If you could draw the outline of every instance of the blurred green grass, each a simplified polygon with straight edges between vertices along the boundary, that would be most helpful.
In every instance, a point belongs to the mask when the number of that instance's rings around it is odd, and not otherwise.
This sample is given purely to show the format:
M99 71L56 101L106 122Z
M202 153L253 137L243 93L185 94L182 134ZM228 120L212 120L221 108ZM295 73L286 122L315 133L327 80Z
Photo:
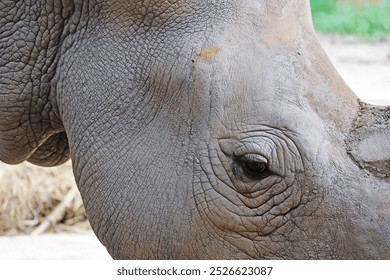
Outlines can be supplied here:
M390 0L382 0L380 4L360 4L344 3L340 1L332 0L311 0L311 6L314 26L317 31L324 33L329 33L347 35L354 35L361 38L366 39L382 40L390 37Z

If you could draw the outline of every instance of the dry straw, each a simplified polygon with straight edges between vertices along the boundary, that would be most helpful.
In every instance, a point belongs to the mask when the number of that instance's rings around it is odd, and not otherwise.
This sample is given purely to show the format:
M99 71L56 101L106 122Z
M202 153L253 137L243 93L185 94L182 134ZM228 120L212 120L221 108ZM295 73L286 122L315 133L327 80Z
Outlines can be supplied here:
M53 232L64 231L82 231L90 229L86 217L83 204L81 198L74 181L70 163L54 168L44 168L35 166L28 163L12 166L0 162L0 235L29 234L39 234L49 231Z

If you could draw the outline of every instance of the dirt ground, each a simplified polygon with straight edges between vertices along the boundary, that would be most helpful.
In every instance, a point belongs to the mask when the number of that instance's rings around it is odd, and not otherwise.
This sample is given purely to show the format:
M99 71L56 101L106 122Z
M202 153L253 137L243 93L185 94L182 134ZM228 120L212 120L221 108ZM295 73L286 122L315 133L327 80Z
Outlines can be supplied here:
M376 104L383 104L390 105L390 41L375 43L376 44L357 42L355 39L335 36L320 36L320 39L323 43L324 47L338 71L351 88L364 101ZM109 259L110 257L103 246L100 244L91 231L83 234L68 233L54 234L45 234L32 237L30 236L0 237L0 259Z

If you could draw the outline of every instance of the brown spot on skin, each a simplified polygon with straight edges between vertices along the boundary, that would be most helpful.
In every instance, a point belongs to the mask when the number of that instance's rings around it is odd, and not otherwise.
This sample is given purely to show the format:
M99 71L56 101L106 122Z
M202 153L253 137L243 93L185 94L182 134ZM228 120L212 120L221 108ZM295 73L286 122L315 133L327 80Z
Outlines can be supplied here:
M208 61L212 60L220 51L221 49L222 48L213 46L204 49L197 55L201 60Z

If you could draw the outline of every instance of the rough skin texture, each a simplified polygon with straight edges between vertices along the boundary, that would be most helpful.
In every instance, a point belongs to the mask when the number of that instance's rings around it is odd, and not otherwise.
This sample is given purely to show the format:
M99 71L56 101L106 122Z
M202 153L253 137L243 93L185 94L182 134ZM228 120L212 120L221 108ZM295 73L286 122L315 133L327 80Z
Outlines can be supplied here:
M97 236L115 259L390 259L389 169L390 153L386 152L389 146L389 108L372 106L360 102L341 79L322 50L312 28L309 1L216 0L158 1L80 1L10 1L0 0L0 160L14 164L27 160L38 165L53 166L72 158L76 180L91 224Z

